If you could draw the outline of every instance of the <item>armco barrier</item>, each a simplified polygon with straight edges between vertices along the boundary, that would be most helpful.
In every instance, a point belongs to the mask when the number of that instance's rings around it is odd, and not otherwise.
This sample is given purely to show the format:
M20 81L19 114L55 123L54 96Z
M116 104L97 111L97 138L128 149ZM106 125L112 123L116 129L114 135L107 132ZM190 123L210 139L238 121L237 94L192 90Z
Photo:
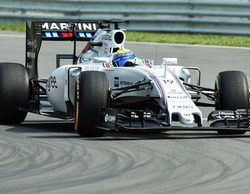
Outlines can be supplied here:
M237 34L242 35L250 35L250 2L247 0L222 0L218 1L214 0L135 0L50 0L0 0L0 23L23 23L27 20L42 19L46 20L55 19L82 20L122 19L129 20L131 23L124 27L129 30L144 31L182 32L195 33Z

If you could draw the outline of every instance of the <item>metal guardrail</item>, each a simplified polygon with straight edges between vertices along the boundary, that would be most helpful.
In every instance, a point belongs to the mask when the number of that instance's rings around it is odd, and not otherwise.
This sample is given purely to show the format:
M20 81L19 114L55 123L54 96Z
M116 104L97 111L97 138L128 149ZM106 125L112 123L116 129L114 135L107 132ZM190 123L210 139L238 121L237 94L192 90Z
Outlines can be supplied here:
M0 23L25 23L26 20L42 19L43 20L57 19L78 20L91 20L114 19L123 19L131 21L125 28L129 30L142 31L182 32L193 33L237 34L242 35L250 35L250 1L246 0L221 0L219 1L213 0L130 0L46 0L0 0Z

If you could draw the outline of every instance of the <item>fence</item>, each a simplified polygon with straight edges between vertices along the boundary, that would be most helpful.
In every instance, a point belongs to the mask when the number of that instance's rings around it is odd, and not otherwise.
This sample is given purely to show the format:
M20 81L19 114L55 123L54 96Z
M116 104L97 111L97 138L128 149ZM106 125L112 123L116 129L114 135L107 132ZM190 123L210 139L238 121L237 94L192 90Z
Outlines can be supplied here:
M193 33L237 34L242 35L250 35L250 1L246 0L221 0L219 1L213 0L130 0L46 0L0 0L0 23L25 23L26 20L42 19L43 20L57 19L78 20L91 20L114 19L123 19L131 21L125 28L129 30L142 31L182 32Z

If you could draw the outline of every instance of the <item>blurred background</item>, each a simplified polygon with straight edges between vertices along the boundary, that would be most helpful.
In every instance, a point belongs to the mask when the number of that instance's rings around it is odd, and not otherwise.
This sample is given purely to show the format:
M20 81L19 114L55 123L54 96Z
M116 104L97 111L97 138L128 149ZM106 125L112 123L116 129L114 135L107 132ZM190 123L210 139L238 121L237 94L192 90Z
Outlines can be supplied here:
M130 23L123 27L131 31L167 32L199 33L241 35L250 35L250 0L244 0L163 0L90 0L6 0L0 0L0 23L13 23L24 24L26 20L53 20L57 19L78 20L91 20L114 19L120 19L129 20Z

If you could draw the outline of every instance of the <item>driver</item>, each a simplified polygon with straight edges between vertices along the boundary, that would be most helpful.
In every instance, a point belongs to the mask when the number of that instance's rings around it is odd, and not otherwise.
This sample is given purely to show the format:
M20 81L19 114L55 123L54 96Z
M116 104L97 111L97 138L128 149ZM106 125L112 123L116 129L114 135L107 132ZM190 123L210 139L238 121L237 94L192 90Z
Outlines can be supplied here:
M118 51L114 53L113 58L113 62L114 66L120 67L127 66L134 66L134 62L135 56L133 52L128 49L122 49L118 50Z
M128 49L121 49L119 50L113 54L113 66L116 67L128 67L141 66L145 66L151 68L153 64L153 61L149 59L140 59L136 57L135 56L133 52Z

